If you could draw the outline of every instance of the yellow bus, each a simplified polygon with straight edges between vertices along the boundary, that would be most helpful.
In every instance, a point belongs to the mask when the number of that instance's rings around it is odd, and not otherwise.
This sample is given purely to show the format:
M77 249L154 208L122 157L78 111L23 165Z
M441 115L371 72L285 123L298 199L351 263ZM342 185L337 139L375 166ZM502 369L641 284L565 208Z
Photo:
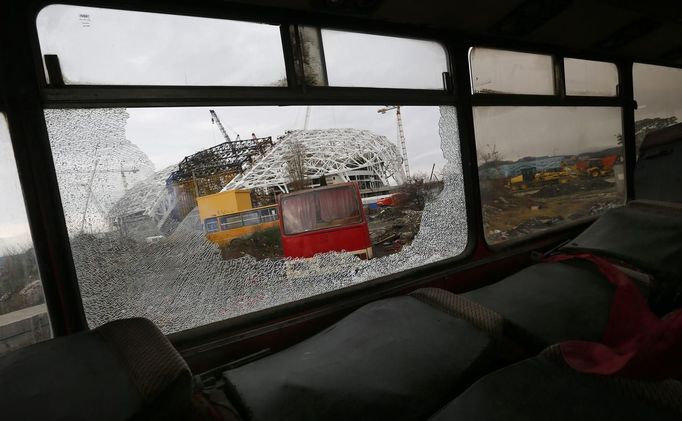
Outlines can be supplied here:
M215 217L207 218L204 221L204 230L208 239L213 242L219 244L230 244L234 239L248 236L258 231L278 227L278 221L279 217L276 204L268 206L255 208L240 212L231 213Z

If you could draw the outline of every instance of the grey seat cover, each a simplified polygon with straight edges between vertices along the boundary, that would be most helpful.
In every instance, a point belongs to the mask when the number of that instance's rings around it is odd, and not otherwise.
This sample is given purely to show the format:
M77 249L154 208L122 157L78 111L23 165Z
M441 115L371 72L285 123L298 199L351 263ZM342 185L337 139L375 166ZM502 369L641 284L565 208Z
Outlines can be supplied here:
M589 262L567 262L565 263L542 263L531 266L494 284L462 294L467 298L479 303L500 314L504 319L504 334L523 346L538 351L552 344L571 339L592 340L600 340L608 319L614 287Z
M642 144L639 157L636 164L634 182L635 198L639 200L650 200L682 203L682 123L680 123L648 134Z
M588 252L602 256L614 258L631 265L653 276L655 281L652 287L649 300L653 310L660 314L664 314L682 305L682 207L669 205L643 202L633 202L626 207L612 209L603 215L574 240L561 249L566 252Z
M442 406L467 384L486 359L487 352L491 347L491 340L487 335L461 320L408 296L377 301L362 307L318 334L292 347L242 367L225 372L224 376L231 385L231 399L237 396L248 418L252 420L423 420Z
M0 358L0 418L8 420L156 420L181 419L189 407L191 395L191 373L183 360L163 335L150 321L143 319L129 319L112 322L93 330L46 341L15 351Z
M610 256L634 265L643 270L656 276L661 276L678 278L682 277L682 209L648 204L634 203L626 207L612 209L603 215L582 233L561 250L572 252L588 251L599 255Z
M504 368L482 378L432 417L428 421L519 421L536 420L569 421L644 420L666 421L679 420L682 415L678 401L682 399L679 382L660 382L648 382L581 374L540 356Z

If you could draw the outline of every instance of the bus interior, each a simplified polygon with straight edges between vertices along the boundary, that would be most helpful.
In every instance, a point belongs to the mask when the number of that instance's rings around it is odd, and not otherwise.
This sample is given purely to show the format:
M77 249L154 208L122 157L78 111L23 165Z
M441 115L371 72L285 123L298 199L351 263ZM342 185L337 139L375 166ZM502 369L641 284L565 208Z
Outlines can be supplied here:
M0 318L0 419L195 420L286 421L309 420L682 420L682 9L676 1L548 0L411 1L407 0L76 0L58 4L45 0L7 0L0 5Z

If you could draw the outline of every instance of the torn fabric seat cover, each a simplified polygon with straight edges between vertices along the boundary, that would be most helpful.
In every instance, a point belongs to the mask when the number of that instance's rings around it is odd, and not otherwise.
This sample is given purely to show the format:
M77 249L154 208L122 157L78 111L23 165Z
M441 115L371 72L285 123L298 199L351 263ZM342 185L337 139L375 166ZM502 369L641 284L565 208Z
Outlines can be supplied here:
M486 362L493 343L489 335L465 322L410 296L403 296L378 301L368 304L316 335L294 346L239 368L225 372L230 398L240 403L248 418L254 421L267 420L423 420L440 408L467 385Z

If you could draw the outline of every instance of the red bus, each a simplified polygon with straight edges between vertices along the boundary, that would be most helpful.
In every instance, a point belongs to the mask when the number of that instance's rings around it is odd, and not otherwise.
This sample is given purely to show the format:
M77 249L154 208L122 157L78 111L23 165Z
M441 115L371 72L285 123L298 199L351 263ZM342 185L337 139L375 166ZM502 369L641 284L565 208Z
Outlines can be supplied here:
M362 204L358 185L352 182L282 195L278 200L283 251L285 257L304 258L311 257L316 254L332 251L344 251L356 254L364 258L369 258L373 256L367 220Z

